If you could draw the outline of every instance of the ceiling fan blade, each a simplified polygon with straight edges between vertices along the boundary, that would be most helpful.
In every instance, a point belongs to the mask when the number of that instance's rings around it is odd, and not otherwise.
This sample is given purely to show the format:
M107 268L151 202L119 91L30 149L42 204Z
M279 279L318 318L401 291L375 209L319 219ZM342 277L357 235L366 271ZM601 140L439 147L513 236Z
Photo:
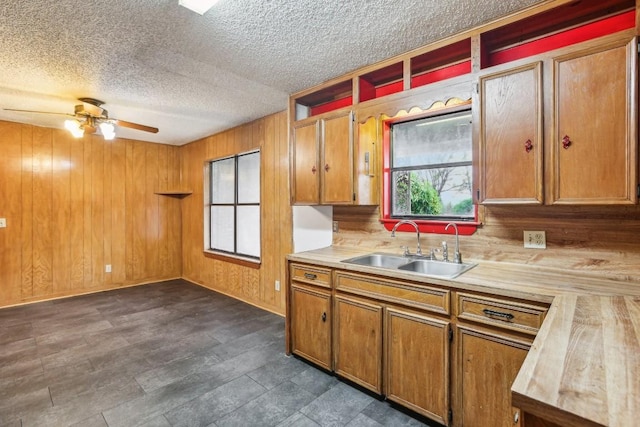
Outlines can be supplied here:
M55 112L41 111L30 110L14 109L4 108L3 110L7 111L22 112L29 113L48 114L61 115L74 117L75 115L76 114L64 113Z
M131 122L115 119L110 119L114 121L116 125L129 128L143 131L153 133L158 133L159 129L157 128L139 124Z

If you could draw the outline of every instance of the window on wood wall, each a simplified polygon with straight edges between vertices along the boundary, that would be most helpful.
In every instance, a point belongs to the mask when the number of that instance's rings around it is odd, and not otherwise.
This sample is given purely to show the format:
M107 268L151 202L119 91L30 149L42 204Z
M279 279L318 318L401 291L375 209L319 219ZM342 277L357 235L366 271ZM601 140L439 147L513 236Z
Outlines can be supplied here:
M259 261L261 254L260 193L260 151L253 151L211 161L209 165L209 192L208 239L208 250L223 254Z

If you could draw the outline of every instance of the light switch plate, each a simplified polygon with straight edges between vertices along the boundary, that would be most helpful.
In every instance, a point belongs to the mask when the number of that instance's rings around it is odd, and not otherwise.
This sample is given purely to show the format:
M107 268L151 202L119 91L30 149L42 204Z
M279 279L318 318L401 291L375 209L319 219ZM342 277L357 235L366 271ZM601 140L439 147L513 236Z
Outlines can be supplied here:
M546 249L546 235L545 231L524 231L524 248Z
M8 226L7 225L6 218L0 218L0 228L4 228Z

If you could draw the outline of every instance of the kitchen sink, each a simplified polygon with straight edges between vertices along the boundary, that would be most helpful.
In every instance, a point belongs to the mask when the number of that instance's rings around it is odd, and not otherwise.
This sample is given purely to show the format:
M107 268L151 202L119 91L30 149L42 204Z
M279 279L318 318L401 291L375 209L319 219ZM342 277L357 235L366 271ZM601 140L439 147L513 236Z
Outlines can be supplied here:
M398 268L400 266L411 262L411 258L395 255L378 253L370 254L344 260L342 262L372 267L376 267L394 269Z
M352 264L387 269L404 271L432 277L452 279L462 274L477 265L470 263L457 263L440 261L412 256L404 256L380 253L373 253L344 260L341 262Z
M452 279L462 274L472 268L476 266L476 264L468 263L456 263L433 260L415 260L408 263L398 266L398 269L422 274L430 276L446 278Z

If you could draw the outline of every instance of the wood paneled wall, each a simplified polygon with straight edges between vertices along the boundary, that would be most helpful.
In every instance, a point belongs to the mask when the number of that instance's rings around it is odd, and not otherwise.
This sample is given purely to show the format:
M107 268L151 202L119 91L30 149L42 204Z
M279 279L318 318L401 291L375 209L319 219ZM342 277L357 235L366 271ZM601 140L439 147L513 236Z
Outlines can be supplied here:
M281 112L186 145L181 148L183 186L193 191L192 195L184 198L182 203L183 225L183 278L277 313L284 314L285 304L285 269L284 256L292 251L292 223L288 180L289 161L286 112ZM261 249L262 261L259 267L238 263L204 254L204 218L205 200L203 192L205 178L203 172L206 161L251 150L261 148L262 200L262 245ZM275 280L281 281L281 291L275 291Z
M101 136L87 136L76 140L65 131L0 121L0 217L7 218L7 228L0 228L0 306L110 289L123 286L179 277L181 273L181 200L153 194L160 188L174 186L180 179L179 147L121 139L105 142ZM105 273L105 264L112 265L112 273Z
M640 206L540 206L536 207L518 206L484 207L484 223L473 236L460 236L460 250L464 260L481 260L533 265L596 276L640 283ZM339 222L339 232L333 234L334 245L366 247L400 253L400 245L407 245L415 253L416 239L415 233L397 233L397 238L391 238L390 233L379 222L378 207L334 207L334 220ZM542 230L546 232L547 249L523 249L523 234L525 230L535 231ZM454 243L453 235L421 234L422 250L440 247L442 241L446 239L451 253Z

